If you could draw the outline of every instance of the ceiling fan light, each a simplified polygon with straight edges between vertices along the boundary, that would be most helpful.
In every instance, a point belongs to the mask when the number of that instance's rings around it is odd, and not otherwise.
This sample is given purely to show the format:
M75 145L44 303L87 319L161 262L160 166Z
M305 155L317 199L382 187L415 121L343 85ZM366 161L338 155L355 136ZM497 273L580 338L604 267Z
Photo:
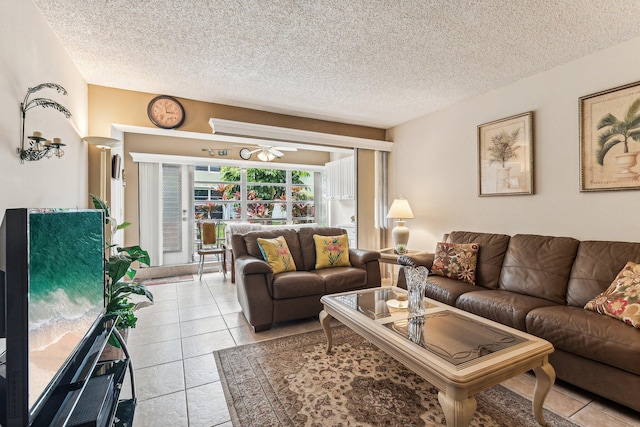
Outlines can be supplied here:
M265 150L264 150L257 153L257 158L262 161L265 162L269 162L275 159L275 156L269 152Z

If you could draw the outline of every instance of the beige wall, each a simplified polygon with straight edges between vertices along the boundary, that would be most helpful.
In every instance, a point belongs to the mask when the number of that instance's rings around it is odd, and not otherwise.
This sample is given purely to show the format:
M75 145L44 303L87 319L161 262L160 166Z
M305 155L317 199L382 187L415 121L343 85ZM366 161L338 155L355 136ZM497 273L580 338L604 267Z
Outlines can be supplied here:
M640 193L633 191L616 191L581 193L579 189L579 160L578 97L640 80L640 61L634 53L640 51L640 37L630 41L525 79L391 129L390 135L395 143L391 158L390 201L400 193L410 201L416 219L406 222L411 231L409 247L433 250L443 233L453 230L467 230L506 233L529 233L570 236L583 239L639 241L638 213L640 209ZM477 138L477 125L531 110L534 111L534 168L535 194L526 196L478 197Z
M23 207L87 207L87 173L86 144L80 140L87 128L87 85L36 7L29 1L1 1L0 6L0 104L0 217L4 215L5 209ZM68 95L64 96L51 89L46 89L35 93L31 98L38 97L51 98L65 106L72 112L73 116L70 120L54 109L37 107L27 113L25 132L29 135L38 130L47 138L60 137L66 145L63 159L54 158L21 164L16 153L20 138L20 104L29 88L45 82L57 83L66 88Z
M381 248L379 229L375 229L375 192L376 186L375 161L376 152L372 150L357 149L357 207L356 211L358 247L362 249L376 250Z
M386 135L385 130L278 114L179 98L186 111L186 120L179 130L210 134L211 130L208 121L210 117L292 128L366 138L384 140ZM224 144L215 142L182 138L161 137L137 134L126 134L124 142L124 167L126 179L125 196L125 220L134 224L125 231L125 245L138 244L138 226L137 167L131 159L130 152L146 152L194 156L210 158L201 148L216 147L224 148ZM147 116L147 104L157 94L153 94L89 85L89 134L99 136L111 136L111 124L120 124L154 128ZM289 163L323 164L330 160L326 153L300 151L296 153L289 153L280 161ZM89 147L89 191L95 194L99 194L99 150L94 147ZM230 156L236 159L240 147L233 145L230 149Z

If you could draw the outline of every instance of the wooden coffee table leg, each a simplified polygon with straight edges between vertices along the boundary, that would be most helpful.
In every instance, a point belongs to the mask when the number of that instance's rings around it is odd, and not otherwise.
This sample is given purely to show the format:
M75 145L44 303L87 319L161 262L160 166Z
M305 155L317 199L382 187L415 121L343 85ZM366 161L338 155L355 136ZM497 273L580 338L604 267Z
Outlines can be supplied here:
M465 427L469 426L475 412L477 405L476 399L472 396L462 400L456 400L447 395L445 392L439 391L438 396L438 400L443 410L448 427Z
M544 419L542 410L545 399L552 387L555 381L556 376L554 368L546 361L543 365L534 369L536 377L536 382L534 394L533 405L534 416L539 424L546 426L546 423Z
M325 334L327 341L326 353L329 353L331 351L332 343L332 338L330 326L331 316L323 309L319 314L319 319Z

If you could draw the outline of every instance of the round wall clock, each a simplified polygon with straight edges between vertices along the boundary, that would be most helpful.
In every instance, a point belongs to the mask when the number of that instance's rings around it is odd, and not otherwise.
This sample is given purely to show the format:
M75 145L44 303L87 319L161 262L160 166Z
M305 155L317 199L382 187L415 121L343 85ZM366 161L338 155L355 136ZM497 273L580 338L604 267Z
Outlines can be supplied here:
M165 95L161 95L154 98L149 102L147 112L148 112L148 116L152 123L158 127L166 129L173 129L182 125L185 119L185 110L181 103L173 97Z
M247 148L242 148L239 153L240 157L245 160L249 160L250 159L252 154L251 152L252 151Z

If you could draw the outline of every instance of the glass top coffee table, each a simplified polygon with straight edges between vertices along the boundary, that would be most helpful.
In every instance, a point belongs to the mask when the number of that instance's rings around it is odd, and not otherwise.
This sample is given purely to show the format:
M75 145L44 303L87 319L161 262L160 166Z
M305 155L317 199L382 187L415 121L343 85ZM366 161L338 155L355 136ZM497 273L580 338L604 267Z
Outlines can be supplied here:
M543 403L555 380L555 371L548 361L548 355L555 350L550 343L537 337L441 303L425 298L425 314L423 318L407 319L407 302L396 299L397 295L406 295L406 290L394 287L384 287L322 296L324 309L320 314L320 320L327 339L327 352L331 352L332 342L330 322L332 316L428 381L439 390L438 399L446 418L448 426L465 427L469 425L476 408L475 394L529 370L533 369L536 375L536 384L533 403L534 416L541 425L546 425L542 413Z

